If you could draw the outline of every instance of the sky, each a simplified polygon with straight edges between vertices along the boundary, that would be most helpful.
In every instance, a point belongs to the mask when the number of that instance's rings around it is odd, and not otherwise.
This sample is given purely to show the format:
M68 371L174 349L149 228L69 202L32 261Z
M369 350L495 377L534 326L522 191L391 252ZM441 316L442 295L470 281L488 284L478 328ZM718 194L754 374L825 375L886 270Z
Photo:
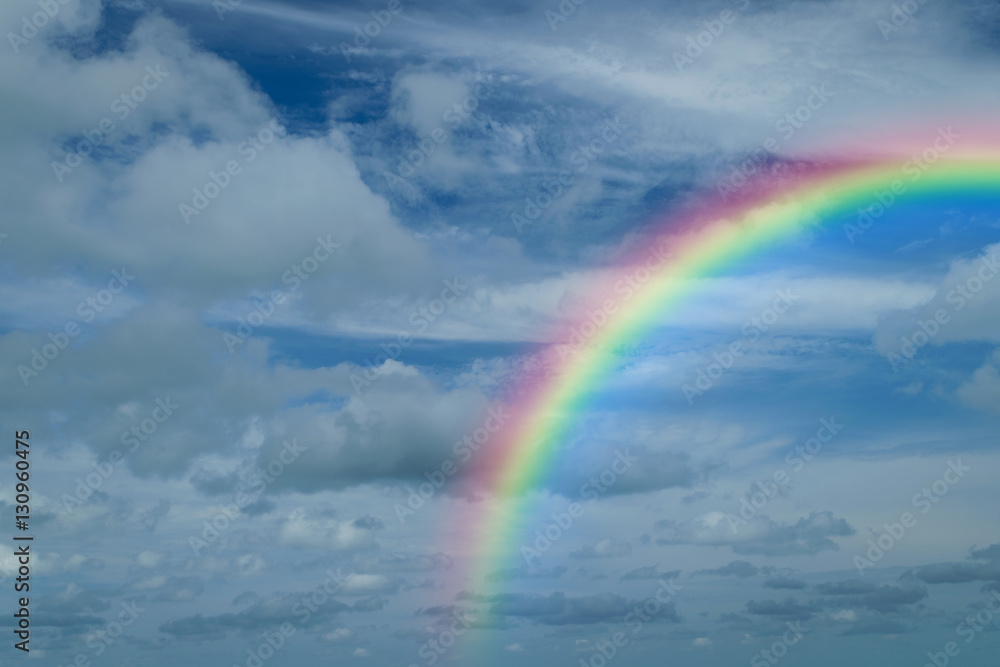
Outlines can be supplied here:
M1000 111L1000 10L994 2L923 0L550 1L10 0L0 7L0 418L8 435L0 459L0 523L7 538L30 535L30 589L17 591L19 541L0 549L1 665L395 665L648 666L994 665L1000 642L1000 526L996 520L1000 369L1000 204L988 195L902 199L863 230L854 211L820 221L695 277L683 300L650 314L643 335L621 342L615 367L594 385L545 469L513 499L461 482L473 455L459 445L491 426L483 448L502 441L523 384L576 306L655 230L668 230L694 202L716 202L745 164L820 164L844 144L871 142L906 127L929 146L942 131L968 140ZM480 530L492 512L516 500L527 509L501 527L485 573ZM30 529L18 528L18 460L29 460ZM944 308L949 320L903 361L900 346ZM30 643L17 647L18 610L30 612Z

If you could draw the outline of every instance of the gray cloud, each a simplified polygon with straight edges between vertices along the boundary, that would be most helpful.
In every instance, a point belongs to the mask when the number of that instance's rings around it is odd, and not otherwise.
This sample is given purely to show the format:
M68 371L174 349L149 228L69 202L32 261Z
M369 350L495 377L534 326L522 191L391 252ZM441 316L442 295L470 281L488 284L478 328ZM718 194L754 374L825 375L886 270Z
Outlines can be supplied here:
M252 633L273 629L288 622L306 627L315 627L346 611L371 612L380 610L384 604L378 596L366 596L349 605L334 599L328 599L321 605L314 605L316 609L310 609L301 601L314 591L306 593L276 593L257 599L247 608L239 612L214 615L194 615L168 621L160 626L159 630L180 639L201 639L222 637L231 632Z
M790 577L780 576L772 577L764 581L763 585L765 588L791 590L801 590L807 588L808 586L805 582Z
M880 635L890 635L905 634L907 630L906 626L897 621L886 619L873 619L873 620L856 623L852 625L849 629L842 633L843 636L871 635L875 634Z
M188 602L192 601L204 592L205 586L201 579L194 577L180 577L170 576L166 582L155 594L153 598L156 601L181 602Z
M869 593L875 589L875 584L859 580L844 580L846 581L830 582L819 584L815 587L820 594L827 595L857 595Z
M1000 542L981 549L972 549L969 558L975 560L979 560L1000 561Z
M533 565L523 565L519 567L506 569L493 572L488 575L487 579L491 581L509 581L523 579L556 579L561 577L568 571L568 567L563 565L559 565L548 568L544 568Z
M450 557L442 553L430 555L414 555L402 553L392 553L390 554L381 554L374 558L360 557L356 562L359 572L368 573L393 573L416 572L428 572L441 569L448 569L452 567L454 561Z
M697 544L720 546L728 546L736 554L776 556L813 554L828 550L838 550L839 546L830 538L850 536L857 532L844 519L835 517L831 511L813 512L791 525L776 523L768 517L760 515L738 533L734 533L723 518L719 517L711 524L701 521L682 523L671 520L659 521L654 528L661 536L655 541L662 545Z
M704 569L693 572L692 575L723 576L721 577L731 576L739 578L747 578L755 576L760 572L759 568L748 562L738 560L716 569Z
M881 613L888 613L897 611L902 606L914 604L928 597L927 588L916 582L908 581L881 584L861 598L862 603L868 608Z
M627 542L619 542L610 538L605 538L593 544L586 545L570 553L570 557L576 559L612 558L625 556L630 554L632 550L631 544Z
M920 567L915 571L915 576L925 582L932 584L955 583L962 583L974 581L1000 580L1000 563L943 563Z
M620 577L620 581L641 580L657 580L662 579L669 580L680 576L681 570L676 570L664 572L660 572L657 565L638 568L630 571Z
M809 603L803 603L790 598L783 601L768 600L758 601L749 601L746 605L747 612L754 615L778 618L782 620L805 620L813 617L820 610L816 605Z
M491 597L489 610L490 614L523 618L545 625L561 626L566 625L586 625L605 622L623 622L624 618L638 603L610 593L576 597L570 597L559 591L549 595L505 594ZM656 618L660 620L675 622L679 621L675 607L671 601Z

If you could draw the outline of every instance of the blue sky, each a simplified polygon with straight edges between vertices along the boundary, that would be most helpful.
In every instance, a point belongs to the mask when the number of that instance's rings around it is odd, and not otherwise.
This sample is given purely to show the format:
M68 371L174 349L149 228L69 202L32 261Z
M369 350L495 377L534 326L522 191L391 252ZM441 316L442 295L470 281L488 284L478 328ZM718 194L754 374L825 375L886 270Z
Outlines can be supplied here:
M692 282L688 298L653 317L643 337L628 342L562 444L557 469L529 491L530 517L508 530L509 561L484 584L470 579L460 514L482 507L447 484L413 510L413 495L495 409L516 401L509 388L535 368L537 345L643 233L704 196L775 137L774 164L810 158L832 136L867 136L907 124L935 133L1000 111L995 3L740 0L736 2L387 2L16 0L2 5L0 266L0 413L8 429L32 434L31 654L0 644L0 662L39 659L43 665L308 665L333 662L381 665L855 665L994 664L1000 623L1000 537L995 514L1000 385L1000 280L985 279L973 297L953 297L1000 254L1000 205L990 196L901 200L860 237L846 233L856 214L830 219ZM534 558L523 556L558 515L581 499L586 511ZM14 532L16 458L7 450L0 490L0 522ZM903 343L942 308L950 317L908 363L894 363ZM11 630L16 564L11 551L0 556L6 627ZM619 451L636 459L595 497L581 496L582 485L608 475ZM781 123L819 88L825 100L794 133ZM746 324L764 316L780 293L791 305L767 329L748 334ZM736 341L747 350L718 374L711 366ZM690 62L677 58L703 30L716 31ZM629 614L646 603L657 610L640 623Z

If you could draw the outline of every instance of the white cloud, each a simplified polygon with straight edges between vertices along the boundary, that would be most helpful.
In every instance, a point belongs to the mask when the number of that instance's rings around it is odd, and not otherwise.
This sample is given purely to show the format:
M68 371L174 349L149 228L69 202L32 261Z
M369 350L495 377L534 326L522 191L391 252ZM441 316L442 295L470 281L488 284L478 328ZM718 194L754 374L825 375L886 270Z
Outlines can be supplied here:
M987 362L975 371L970 379L960 386L957 392L960 399L970 406L978 409L996 412L1000 412L1000 359L1000 349L994 352L992 360Z
M919 348L926 344L941 345L952 342L971 341L1000 342L1000 330L997 326L996 313L1000 311L1000 266L997 262L1000 244L985 246L973 257L955 259L926 302L913 307L887 313L880 318L874 341L880 352L901 354L904 349L904 339Z

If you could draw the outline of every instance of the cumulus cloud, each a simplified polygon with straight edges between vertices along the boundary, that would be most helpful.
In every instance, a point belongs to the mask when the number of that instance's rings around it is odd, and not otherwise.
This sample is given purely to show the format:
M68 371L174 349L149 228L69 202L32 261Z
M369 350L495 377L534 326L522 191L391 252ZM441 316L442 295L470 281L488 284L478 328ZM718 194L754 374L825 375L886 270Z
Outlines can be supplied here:
M438 637L462 608L422 599L453 594L471 554L452 549L433 525L500 499L454 497L451 480L412 522L389 521L394 505L450 458L521 369L522 342L547 342L553 326L612 275L643 229L714 184L806 99L811 85L828 85L832 100L769 160L788 164L838 128L851 132L922 109L936 119L963 107L988 113L998 106L994 8L981 2L926 8L899 34L883 40L874 26L887 9L854 1L753 3L689 71L679 72L670 55L717 10L694 3L583 5L554 31L537 5L469 0L438 6L410 4L370 46L341 50L373 16L369 10L294 0L242 3L220 21L210 3L71 0L27 43L0 51L0 119L3 275L0 307L0 413L41 440L33 522L43 549L33 556L33 572L57 586L36 600L48 661L70 662L86 632L107 624L115 595L144 596L161 636L137 630L114 651L170 652L178 640L204 641L205 655L235 651L286 621L306 618L302 650L408 665L415 647ZM954 397L964 405L959 431L981 429L1000 398L996 344L997 281L977 274L997 250L993 225L956 213L933 230L945 243L916 242L874 229L846 255L828 254L823 230L807 229L775 254L790 270L749 263L733 273L689 281L700 297L670 310L643 344L616 346L612 388L595 406L607 425L568 437L557 470L531 490L571 497L606 471L617 449L638 459L588 512L589 528L549 562L492 572L491 595L458 597L489 612L475 624L504 635L499 646L529 662L550 662L544 651L622 622L641 602L599 590L613 576L638 591L681 573L641 564L662 561L706 577L691 581L693 613L725 619L720 635L643 633L657 651L724 646L781 632L785 620L822 617L851 634L893 634L926 626L935 613L924 584L999 582L996 545L973 550L967 562L917 565L911 578L890 582L831 581L811 589L796 578L771 576L762 587L817 599L747 600L713 577L747 578L776 572L741 560L715 569L719 547L744 557L795 558L796 572L819 568L863 517L849 504L805 513L844 499L824 481L843 450L829 449L793 493L762 515L734 530L720 513L678 519L726 491L715 473L742 474L736 449L780 441L798 427L747 401L704 402L688 414L671 409L684 368L712 357L712 336L731 338L783 288L802 297L770 333L796 337L767 341L728 377L789 416L801 406L780 401L807 365L806 383L832 405L849 386L850 403L891 416L895 407ZM900 380L886 405L870 399L869 340L884 354L940 308L953 309L932 344L937 352L979 342L973 361L926 366L939 375ZM178 406L72 514L61 500L140 429L164 399ZM520 233L510 220L579 160L609 123L624 130ZM257 494L210 549L193 557L174 548L226 503L243 491ZM351 573L337 595L303 617L301 583L321 569L344 565ZM25 385L18 369L72 319L84 332ZM78 308L107 287L113 271L135 276L91 321ZM17 32L40 4L14 0L0 6L0 33ZM121 119L112 105L149 77L158 83ZM406 181L389 177L430 139L436 149ZM618 559L612 574L568 573L571 560ZM485 80L491 88L457 124L447 114ZM303 450L277 474L261 475L292 440ZM106 116L115 123L89 155L76 155ZM435 297L456 281L467 287L438 316ZM946 440L950 425L938 405L912 414L933 416ZM881 448L876 419L872 424L857 444ZM0 515L11 526L15 507L7 486ZM226 339L268 312L249 338ZM925 564L920 545L910 544L906 562ZM671 602L656 620L681 622ZM0 573L10 578L18 564L0 557ZM976 289L961 310L952 292ZM632 538L661 516L651 536ZM402 333L412 340L388 354Z
M961 341L1000 341L993 316L1000 304L1000 280L996 280L1000 270L998 260L999 244L984 246L976 257L955 260L938 284L932 297L925 303L916 308L887 313L880 319L874 342L881 353L900 355L904 353L904 339L913 345L918 331L921 337L917 342L924 341L918 347L928 344L937 345ZM934 332L930 336L920 328L920 322L930 322L927 328ZM988 383L989 378L981 376L978 381ZM936 315L941 315L935 323Z
M996 350L988 361L974 371L971 377L958 388L957 394L960 399L970 406L978 409L995 412L1000 410L1000 373L1000 350Z
M313 509L301 508L292 512L281 520L278 534L278 538L282 543L292 547L319 549L329 549L347 551L372 548L376 545L373 530L356 525L356 522L342 522Z

